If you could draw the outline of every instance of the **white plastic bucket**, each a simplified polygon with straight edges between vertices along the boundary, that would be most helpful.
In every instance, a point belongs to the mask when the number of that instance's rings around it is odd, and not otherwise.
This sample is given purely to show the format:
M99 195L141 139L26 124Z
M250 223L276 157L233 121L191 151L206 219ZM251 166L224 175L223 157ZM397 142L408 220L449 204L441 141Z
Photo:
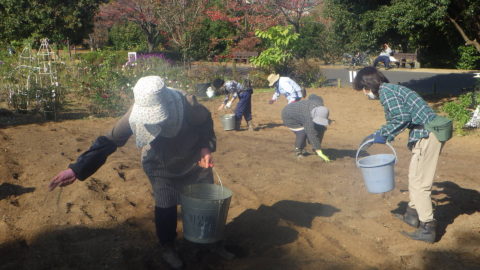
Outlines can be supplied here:
M221 120L224 130L234 130L235 128L235 115L233 114L226 114L222 116L221 115Z
M230 203L232 195L232 191L222 185L210 184L193 184L185 187L181 193L181 208L183 223L183 228L184 238L192 242L204 244L216 242L223 239L224 231Z
M358 168L360 168L368 192L373 193L381 193L390 191L394 189L395 185L395 181L394 166L397 160L397 156L395 150L387 141L386 145L390 147L394 154L380 154L372 155L358 159L358 156L362 148L366 145L372 142L374 140L370 140L362 144L357 151L356 156L356 164Z

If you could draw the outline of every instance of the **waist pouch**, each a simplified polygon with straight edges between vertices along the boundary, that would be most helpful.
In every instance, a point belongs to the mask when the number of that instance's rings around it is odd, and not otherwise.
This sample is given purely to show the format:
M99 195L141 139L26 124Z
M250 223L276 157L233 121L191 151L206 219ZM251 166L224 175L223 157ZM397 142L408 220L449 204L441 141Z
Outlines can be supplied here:
M449 140L452 136L453 127L452 120L449 119L445 117L437 115L434 119L426 124L425 125L425 129L435 134L435 135L440 142L445 142Z

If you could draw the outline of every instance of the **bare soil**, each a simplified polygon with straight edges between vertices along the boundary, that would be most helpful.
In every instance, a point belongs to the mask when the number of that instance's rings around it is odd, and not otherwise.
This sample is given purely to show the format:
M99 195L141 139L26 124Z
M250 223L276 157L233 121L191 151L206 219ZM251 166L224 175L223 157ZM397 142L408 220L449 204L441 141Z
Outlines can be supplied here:
M224 183L233 193L226 227L225 244L238 258L228 261L203 248L199 249L184 241L180 241L180 249L186 262L186 269L447 269L480 269L480 200L479 163L480 135L476 132L464 137L455 137L446 144L439 161L433 192L435 215L439 223L438 242L430 244L409 240L400 233L411 229L393 216L392 212L404 208L408 200L407 176L410 153L406 147L407 131L400 135L393 144L397 152L396 189L385 194L371 194L366 191L360 171L355 165L355 155L360 141L384 123L383 110L378 102L369 100L362 94L346 88L308 89L323 97L335 122L327 129L322 148L333 160L327 164L312 154L298 161L293 154L294 135L281 124L280 112L286 103L283 98L273 105L266 104L272 93L253 93L253 112L258 131L223 131L217 110L221 98L203 102L213 113L218 143L215 168ZM0 269L169 269L159 258L153 222L153 201L149 183L141 168L139 153L131 139L127 145L111 155L104 166L88 180L51 192L46 189L50 179L90 146L94 139L108 131L117 119L111 118L88 119L16 124L4 121L0 136ZM374 146L369 154L390 151L384 146ZM179 221L179 239L183 238Z

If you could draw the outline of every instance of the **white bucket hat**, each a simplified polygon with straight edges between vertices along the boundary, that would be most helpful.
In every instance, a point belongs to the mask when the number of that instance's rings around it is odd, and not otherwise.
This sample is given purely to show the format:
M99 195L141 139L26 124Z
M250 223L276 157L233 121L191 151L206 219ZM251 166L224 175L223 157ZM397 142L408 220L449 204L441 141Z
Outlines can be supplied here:
M312 119L314 123L320 125L327 126L329 125L329 121L328 117L329 117L329 109L323 106L319 106L312 109L311 114Z
M274 85L275 82L279 80L280 76L279 74L270 74L267 78L270 87Z
M148 144L159 136L171 138L177 135L182 125L184 113L184 108L182 95L179 91L166 87L162 78L158 76L147 76L139 79L133 89L134 95L134 104L129 119L129 123L133 132L136 137L136 146L142 147Z

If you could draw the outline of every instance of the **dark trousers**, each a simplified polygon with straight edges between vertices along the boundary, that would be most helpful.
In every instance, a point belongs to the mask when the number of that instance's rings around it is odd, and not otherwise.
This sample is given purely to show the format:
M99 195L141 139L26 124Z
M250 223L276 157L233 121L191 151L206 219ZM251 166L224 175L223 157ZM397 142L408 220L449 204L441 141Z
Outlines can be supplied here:
M307 136L304 129L303 130L297 131L292 131L295 133L296 137L295 144L295 148L302 149L304 149L306 145Z
M177 235L176 228L177 230L177 204L169 207L159 207L156 205L170 205L169 196L176 196L173 192L165 187L171 186L168 183L174 184L176 181L166 182L168 179L157 178L157 179L148 178L151 180L156 203L155 210L155 223L156 231L159 242L163 245L173 243ZM184 185L199 183L213 183L213 179L212 168L205 169L200 167L194 169L181 179Z
M296 136L295 143L295 148L304 149L306 146L307 141L308 143L312 144L312 142L308 140L307 135L304 129L297 131L293 131ZM313 139L318 139L319 144L321 144L326 128L323 126L319 125L315 125L316 134L316 138ZM314 149L317 150L319 149Z
M177 235L176 231L177 225L177 206L174 206L166 208L155 207L155 223L157 236L159 240L160 244L164 244L173 243Z
M252 92L250 91L243 91L239 93L238 98L239 96L239 101L236 107L235 112L235 117L237 122L241 122L243 116L247 122L252 120L251 105L251 96Z
M378 56L374 61L374 62L373 66L376 67L379 62L383 62L386 68L389 67L390 67L390 58L387 56Z

